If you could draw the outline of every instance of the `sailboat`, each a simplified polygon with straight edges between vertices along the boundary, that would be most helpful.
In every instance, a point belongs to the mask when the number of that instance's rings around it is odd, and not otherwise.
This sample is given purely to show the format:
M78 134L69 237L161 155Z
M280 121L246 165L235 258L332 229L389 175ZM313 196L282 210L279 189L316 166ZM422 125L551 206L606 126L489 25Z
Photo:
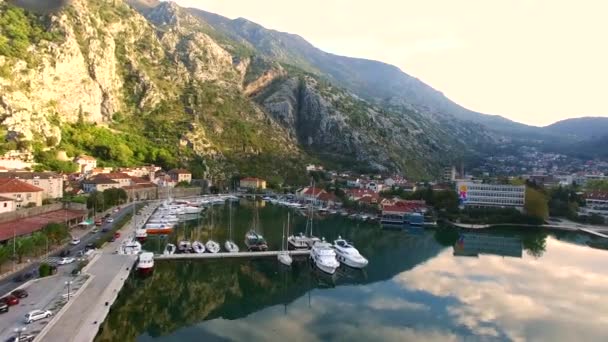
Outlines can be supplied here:
M321 240L313 235L313 229L314 207L314 199L309 205L307 215L307 221L306 225L305 232L297 235L291 235L288 239L289 247L296 250L309 249L314 245L314 243L318 242ZM311 182L311 188L315 189L314 178ZM314 195L314 189L312 194Z
M259 215L257 205L257 203L254 198L254 203L255 211L253 219L253 223L251 229L246 233L245 238L245 244L250 251L268 251L268 246L266 241L262 235L258 233L259 219Z
M286 239L285 240L286 235L285 231L286 229L284 224L283 229L283 233L281 243L281 250L278 254L277 257L280 263L281 263L286 266L291 266L293 260L292 259L288 251L286 249L285 251ZM289 229L290 214L288 212L287 231L288 233Z
M229 205L229 236L227 242L226 240L224 246L227 251L231 253L237 253L239 252L239 248L236 244L232 239L232 203L230 200Z
M218 253L220 250L220 245L212 239L212 234L214 226L213 219L213 207L210 212L211 217L211 221L210 238L206 243L205 246L206 250L210 253Z

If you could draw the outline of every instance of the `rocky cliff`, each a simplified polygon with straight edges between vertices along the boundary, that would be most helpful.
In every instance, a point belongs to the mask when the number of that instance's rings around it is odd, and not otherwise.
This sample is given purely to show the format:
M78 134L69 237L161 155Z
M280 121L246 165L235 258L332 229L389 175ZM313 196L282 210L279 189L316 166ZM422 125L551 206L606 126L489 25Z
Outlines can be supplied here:
M61 150L71 156L82 152L91 153L110 165L152 162L168 167L183 166L194 168L198 176L210 171L220 177L239 171L284 180L296 177L303 163L317 159L329 165L368 170L400 170L416 177L425 177L440 164L446 164L492 139L474 124L464 124L455 118L426 112L419 107L373 101L340 86L335 77L304 61L295 50L292 60L270 54L261 46L223 30L213 20L172 3L147 0L74 0L60 12L35 14L0 1L0 121L6 132L3 149L11 149L17 141L20 148L33 149L40 160L49 156L41 152ZM264 44L287 46L269 37ZM241 22L245 29L252 25L248 22ZM51 168L54 163L43 160Z

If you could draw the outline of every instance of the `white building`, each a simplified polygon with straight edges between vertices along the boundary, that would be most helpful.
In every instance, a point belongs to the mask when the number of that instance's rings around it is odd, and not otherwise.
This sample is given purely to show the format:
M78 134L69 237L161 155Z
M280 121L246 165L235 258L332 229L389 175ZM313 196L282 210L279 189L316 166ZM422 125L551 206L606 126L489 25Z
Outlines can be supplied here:
M383 187L383 185L377 182L373 181L372 182L368 182L365 186L365 188L373 191L377 193L378 192L382 191Z
M0 197L0 213L11 212L16 210L15 207L15 200L11 198L5 197Z
M81 155L74 159L75 163L79 165L80 172L83 173L87 173L91 172L97 167L97 163L96 159L90 156L85 155Z
M608 192L597 191L595 192L589 192L585 194L586 208L586 212L591 213L595 213L603 215L608 215Z
M517 186L513 185L493 184L486 184L470 182L458 182L456 185L456 190L461 201L462 205L474 207L513 207L522 211L525 203L525 185Z
M446 167L445 169L444 167L442 180L445 182L452 182L456 180L457 172L456 173L456 168L453 166L450 167Z
M62 176L52 172L0 172L0 178L9 178L18 179L31 185L41 188L43 191L42 199L48 199L63 198L63 187L64 181Z

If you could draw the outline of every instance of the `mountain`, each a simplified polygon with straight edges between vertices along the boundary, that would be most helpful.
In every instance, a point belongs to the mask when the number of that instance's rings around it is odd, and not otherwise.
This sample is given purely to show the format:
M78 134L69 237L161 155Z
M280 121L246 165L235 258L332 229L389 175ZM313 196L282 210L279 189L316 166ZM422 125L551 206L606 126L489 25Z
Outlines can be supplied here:
M374 103L386 104L416 109L427 114L447 115L481 124L500 132L535 132L537 128L518 123L497 115L486 115L469 110L453 102L441 93L418 79L403 72L395 66L377 61L340 56L322 51L297 35L271 30L243 18L232 20L200 9L190 8L190 12L206 21L217 30L244 44L251 46L268 58L282 62L296 65L307 71L325 76L332 82Z
M59 12L41 14L29 12L0 0L0 133L5 138L0 144L0 152L16 150L32 153L42 168L69 172L72 165L56 157L64 152L70 157L85 152L97 157L102 165L128 165L154 163L168 168L182 166L192 169L195 177L211 176L216 182L238 173L266 177L273 183L304 182L303 164L320 161L327 166L365 171L402 171L412 178L425 179L434 178L442 166L476 155L484 148L500 141L500 136L466 117L477 115L458 106L430 87L387 64L326 54L297 36L268 30L243 19L233 21L196 10L182 8L174 3L151 0L74 0ZM510 123L499 117L480 116L485 120Z
M580 118L576 118L559 121L543 128L544 130L565 135L574 136L580 139L586 139L597 138L608 135L608 117L584 117Z

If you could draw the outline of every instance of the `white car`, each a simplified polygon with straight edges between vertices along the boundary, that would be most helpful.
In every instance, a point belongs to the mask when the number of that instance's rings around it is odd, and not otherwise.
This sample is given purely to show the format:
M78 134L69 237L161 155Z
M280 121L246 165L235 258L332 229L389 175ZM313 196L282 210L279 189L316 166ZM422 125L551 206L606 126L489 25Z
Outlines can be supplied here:
M71 245L78 245L80 243L80 239L76 238L72 238L72 240L70 242Z
M111 223L114 222L114 219L110 217L110 219L109 217L106 221L107 223Z
M64 265L72 263L76 260L75 259L71 257L63 257L56 263L59 265Z
M40 310L35 310L31 311L25 315L25 323L28 324L45 318L49 318L52 314L52 312L47 310L46 311Z

